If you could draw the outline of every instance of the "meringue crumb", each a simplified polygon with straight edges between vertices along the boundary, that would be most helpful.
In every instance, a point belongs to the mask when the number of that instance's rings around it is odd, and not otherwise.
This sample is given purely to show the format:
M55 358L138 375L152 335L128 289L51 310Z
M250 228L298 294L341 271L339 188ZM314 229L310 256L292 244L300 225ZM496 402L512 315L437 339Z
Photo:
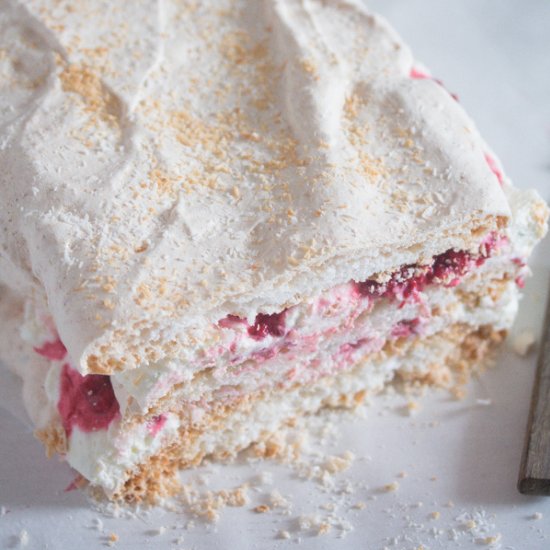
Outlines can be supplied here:
M269 506L265 504L261 504L252 509L254 510L253 511L257 513L265 513L269 511L270 509L270 507Z
M30 540L29 534L26 530L22 530L19 535L19 547L23 547L27 546Z
M408 476L407 472L403 471L402 471L397 474L398 479L399 478L403 478L402 479L407 477Z
M463 387L456 386L452 388L451 388L450 392L453 397L457 400L462 400L464 399L466 395L466 391Z
M109 536L108 540L108 544L109 546L113 546L119 539L119 536L115 533L111 533Z
M324 466L327 471L332 474L337 473L343 472L350 468L356 456L351 451L346 451L340 456L332 456L328 457L326 461Z
M512 342L512 348L514 352L518 355L522 357L526 356L532 349L534 345L536 340L534 335L532 331L524 331L519 334L515 336Z
M455 505L453 501L451 500L449 500L445 505L445 507L450 508L454 508Z
M279 491L275 490L271 492L270 497L270 501L272 506L278 508L287 508L290 506L290 502L284 497L283 497Z
M352 509L362 510L366 508L366 503L363 501L358 501L353 505Z
M396 481L392 482L383 486L383 490L386 492L393 492L397 491L399 487L399 483Z
M441 514L439 511L433 511L432 513L431 511L430 517L431 519L436 520L440 518Z
M408 414L408 415L412 415L419 411L420 409L420 405L418 402L414 401L409 401L406 405L405 407Z
M492 400L488 398L486 399L482 399L478 398L477 400L476 398L476 404L482 406L488 406L492 405Z
M103 529L103 523L101 519L99 518L93 518L92 521L92 526L98 531L102 531Z
M280 530L278 534L278 538L283 539L290 539L290 534L289 532L285 530Z
M488 546L491 545L498 543L501 539L501 534L499 533L495 535L477 539L478 544L483 544Z
M530 519L535 520L539 520L543 518L543 514L539 512L535 512L537 513L532 514L532 516L530 516Z
M329 523L325 522L324 522L319 525L319 527L317 533L318 537L319 535L323 535L329 533L331 529L331 525Z
M153 536L159 536L165 533L166 529L164 526L161 526L157 528L149 531L147 533Z

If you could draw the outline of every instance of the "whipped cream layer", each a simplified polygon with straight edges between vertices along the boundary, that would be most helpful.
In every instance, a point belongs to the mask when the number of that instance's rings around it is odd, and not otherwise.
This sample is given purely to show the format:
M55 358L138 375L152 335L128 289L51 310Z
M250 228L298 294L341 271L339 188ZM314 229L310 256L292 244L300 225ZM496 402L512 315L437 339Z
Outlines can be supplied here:
M66 351L59 345L34 347L37 354L49 358L50 366L40 365L47 372L45 390L49 407L56 409L66 435L66 460L94 485L99 485L110 494L120 490L126 479L150 457L174 445L181 447L182 462L195 462L212 453L227 456L262 438L262 434L275 432L284 420L301 412L315 412L326 400L337 399L341 391L350 397L359 392L376 393L398 373L426 376L434 364L452 352L458 342L438 336L455 327L469 327L466 331L474 331L477 327L491 325L497 330L509 328L516 313L518 298L517 284L513 279L492 281L485 277L482 283L471 280L453 288L432 289L423 296L423 308L429 317L411 319L419 323L408 322L418 307L410 303L401 309L397 304L388 304L369 315L371 323L368 328L375 331L364 345L356 345L357 329L366 335L365 328L353 320L345 336L332 335L308 351L304 350L291 366L284 355L250 366L245 373L223 373L218 376L197 378L163 402L160 410L144 415L128 406L118 392L116 400L111 385L118 376L92 375L82 376L67 363ZM219 410L230 410L242 402L257 401L255 408L270 414L255 421L246 420L238 414L220 427ZM310 393L315 398L305 407L297 402L296 394ZM474 308L465 297L469 291L482 302ZM438 303L441 313L430 315L432 302ZM412 352L407 351L407 341L413 342ZM387 339L379 336L387 332ZM292 365L292 376L287 376Z
M78 4L41 0L7 0L0 5L0 150L2 202L0 206L0 279L10 287L42 295L75 367L82 372L108 373L169 359L197 341L208 341L210 327L230 314L253 321L259 313L269 314L297 304L329 288L428 259L449 249L475 250L480 240L503 226L511 213L497 176L486 160L487 149L470 119L446 90L431 78L419 77L410 51L383 19L368 13L359 1L275 0L136 1L112 3L96 0Z

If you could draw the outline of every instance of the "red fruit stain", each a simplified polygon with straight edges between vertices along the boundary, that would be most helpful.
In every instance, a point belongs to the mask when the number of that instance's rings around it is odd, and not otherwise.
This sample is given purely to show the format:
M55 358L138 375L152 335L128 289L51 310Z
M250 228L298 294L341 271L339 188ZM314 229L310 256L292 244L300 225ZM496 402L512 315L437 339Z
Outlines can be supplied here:
M66 433L70 435L74 426L78 426L83 431L88 432L106 429L112 421L120 415L118 403L115 396L109 376L93 374L83 376L66 363L62 368L60 384L60 396L57 407Z
M281 311L283 312L271 314L258 314L255 319L254 325L249 326L248 333L252 338L259 340L264 338L269 335L277 337L285 336L285 316L286 310Z
M36 353L48 359L53 360L61 360L65 358L67 351L64 345L58 337L55 341L46 342L40 347L35 347L33 348Z
M400 300L404 303L409 300L419 301L419 294L430 284L443 284L448 287L453 287L459 284L463 276L467 274L473 267L482 265L495 249L505 241L493 235L481 245L479 256L474 256L466 251L459 251L451 249L434 257L431 265L423 266L409 265L393 273L388 281L382 282L368 280L354 284L359 295L373 299L381 297Z

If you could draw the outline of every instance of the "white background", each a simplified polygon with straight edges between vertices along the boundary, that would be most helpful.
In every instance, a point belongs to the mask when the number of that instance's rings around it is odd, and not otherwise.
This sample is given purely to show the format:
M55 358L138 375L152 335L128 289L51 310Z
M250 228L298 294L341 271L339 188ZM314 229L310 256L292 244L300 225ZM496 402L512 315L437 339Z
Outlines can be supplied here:
M90 507L82 493L63 491L74 475L65 464L44 458L41 444L34 440L28 427L8 413L0 409L0 507L0 548L17 547L21 530L29 532L28 548L104 548L109 532L118 533L117 548L200 548L215 549L290 548L417 549L422 543L425 548L482 548L484 536L501 536L493 548L536 549L550 548L550 499L520 496L515 488L533 377L536 353L522 359L505 349L499 358L497 367L470 385L467 398L459 403L440 391L421 399L421 410L411 418L403 414L403 397L381 398L367 412L367 418L337 423L330 452L352 450L358 457L351 470L337 478L341 483L352 479L351 494L323 491L316 482L298 480L291 468L267 464L215 467L210 487L235 486L258 471L274 471L274 487L262 487L245 508L225 510L216 526L197 525L192 529L183 528L188 518L181 514L159 510L130 519L104 517ZM536 187L548 201L550 197L550 0L371 0L370 6L386 16L412 47L416 56L458 96L506 167L507 172L518 187ZM538 249L532 263L534 277L528 284L516 330L530 329L539 335L547 291L550 262L550 242L548 238ZM329 501L336 502L338 515L347 518L355 529L344 538L338 538L338 527L320 538L298 528L296 518L302 514L328 514L318 506ZM293 502L290 516L273 513L259 515L249 511L275 487ZM397 479L399 490L383 494L380 487ZM471 532L463 528L463 522L473 516L478 526ZM289 531L291 540L280 540L275 537L281 528ZM0 378L4 389L14 383L5 372ZM357 500L367 503L364 510L348 510ZM103 521L103 531L90 527L97 517ZM166 526L165 533L156 536L151 530ZM402 470L408 474L403 480L396 476ZM431 512L440 512L440 518L432 519Z

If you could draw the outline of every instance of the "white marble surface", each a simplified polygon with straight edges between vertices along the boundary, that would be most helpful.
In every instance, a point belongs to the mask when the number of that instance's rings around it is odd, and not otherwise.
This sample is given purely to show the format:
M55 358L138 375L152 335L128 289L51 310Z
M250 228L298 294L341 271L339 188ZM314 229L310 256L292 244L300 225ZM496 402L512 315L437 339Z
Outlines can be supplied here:
M315 482L298 480L291 468L267 464L218 467L209 475L211 488L237 485L259 471L272 470L275 484L254 492L249 506L224 510L216 526L197 525L185 530L186 516L161 510L132 519L104 517L89 507L82 493L62 491L74 476L65 464L44 458L41 445L33 439L29 429L12 415L0 409L0 548L19 547L22 530L28 533L26 548L97 548L105 546L111 531L120 536L115 548L191 548L204 549L300 548L407 549L485 548L550 549L550 499L523 497L515 488L533 376L536 353L522 359L505 349L499 357L498 367L471 384L465 401L452 401L445 393L432 393L421 400L421 409L412 417L402 415L403 397L381 399L367 411L367 418L337 423L331 453L351 449L358 457L351 470L336 477L347 491L325 490ZM459 96L519 187L536 187L550 201L550 1L544 0L372 0L369 5L387 16L412 46L416 55ZM534 277L528 284L516 330L540 332L550 266L550 238L540 246L533 261ZM346 518L354 528L345 538L338 538L338 527L321 537L296 529L299 515L329 513L318 506L330 502L337 503L337 516ZM292 512L288 517L279 513L255 514L250 511L274 487L292 499ZM397 480L399 490L385 494L380 487ZM289 541L275 538L281 529L290 531ZM4 372L0 384L12 388L13 381ZM473 516L478 526L468 531L463 525ZM360 500L367 504L362 510L348 508ZM485 545L485 537L499 536L494 545ZM103 522L103 530L91 526L98 517ZM167 529L163 534L152 533L161 526Z

